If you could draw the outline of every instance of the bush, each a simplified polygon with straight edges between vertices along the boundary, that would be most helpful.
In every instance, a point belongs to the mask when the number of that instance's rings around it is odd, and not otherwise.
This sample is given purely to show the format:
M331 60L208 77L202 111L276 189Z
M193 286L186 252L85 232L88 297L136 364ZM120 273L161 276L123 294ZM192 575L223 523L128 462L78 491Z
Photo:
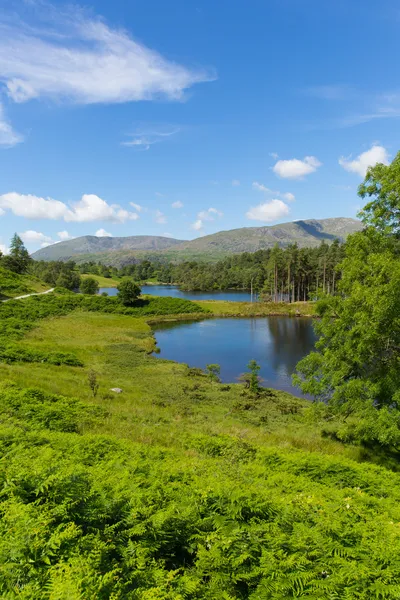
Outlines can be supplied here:
M80 290L83 294L90 295L95 295L98 293L99 287L98 281L91 277L87 277L89 278L82 279L80 285Z
M125 276L118 285L118 298L124 306L134 306L136 301L141 293L141 289L139 285L133 281L134 280Z

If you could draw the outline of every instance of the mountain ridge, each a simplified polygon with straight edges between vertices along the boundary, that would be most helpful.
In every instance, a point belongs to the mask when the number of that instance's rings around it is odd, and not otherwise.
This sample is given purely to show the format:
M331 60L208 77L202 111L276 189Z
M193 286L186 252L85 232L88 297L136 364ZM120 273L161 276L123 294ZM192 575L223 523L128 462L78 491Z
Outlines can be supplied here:
M116 266L120 266L139 259L157 257L169 260L215 260L231 254L250 252L272 247L276 244L283 247L296 242L301 247L315 247L323 241L330 244L335 238L344 241L348 235L362 229L362 223L355 219L339 217L337 218L300 220L269 226L239 228L215 233L188 241L160 236L142 236L108 237L84 236L52 245L37 251L31 255L36 260L67 260L72 259L78 262L93 260Z

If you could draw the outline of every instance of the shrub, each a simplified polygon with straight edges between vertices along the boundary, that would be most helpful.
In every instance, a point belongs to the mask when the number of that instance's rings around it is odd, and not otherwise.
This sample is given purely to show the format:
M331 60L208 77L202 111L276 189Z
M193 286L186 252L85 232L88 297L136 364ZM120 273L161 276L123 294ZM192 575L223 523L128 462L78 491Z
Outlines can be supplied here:
M124 277L118 285L118 298L124 306L134 306L136 301L141 294L141 290L140 286L136 283L132 279L128 277Z
M98 293L99 287L98 281L91 277L87 277L89 278L82 279L80 285L80 290L83 294L90 295L94 295Z

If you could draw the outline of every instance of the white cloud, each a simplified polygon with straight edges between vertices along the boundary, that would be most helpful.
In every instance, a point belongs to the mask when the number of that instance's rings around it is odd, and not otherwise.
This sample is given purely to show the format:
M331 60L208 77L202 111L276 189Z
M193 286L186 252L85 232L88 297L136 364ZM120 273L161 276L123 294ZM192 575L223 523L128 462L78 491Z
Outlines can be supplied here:
M339 164L346 170L357 174L364 178L368 168L374 166L378 163L389 164L389 155L387 151L383 146L377 145L373 145L369 150L359 155L356 159L352 160L342 157L339 160Z
M278 154L274 152L270 152L269 155L275 160L276 160L280 157L279 156Z
M53 243L52 238L40 232L32 230L28 230L19 234L24 243L42 243L49 244Z
M155 192L155 195L158 197L164 197L165 195L159 192Z
M162 232L162 236L170 238L174 237L173 236L172 234L168 232L164 232L163 234Z
M9 253L9 248L5 245L1 243L0 244L0 253L4 255Z
M307 156L302 160L296 159L284 160L280 160L274 165L273 170L276 175L282 178L293 179L300 179L316 171L322 164L316 157L311 156Z
M233 187L237 187L240 186L240 180L236 179L232 180L232 185Z
M200 231L203 227L203 221L201 219L197 219L192 225L191 223L191 228L197 231Z
M256 190L262 192L266 194L280 197L286 200L287 201L291 202L295 201L295 195L289 192L282 193L276 190L273 190L258 182L253 182L252 187Z
M149 150L152 145L165 141L170 137L180 132L180 128L172 128L168 126L159 126L155 128L140 129L130 135L131 139L121 143L122 145L136 148L138 150L145 151ZM164 197L164 194L157 192L155 194L160 197Z
M110 205L96 195L92 194L83 194L81 200L69 206L62 202L49 198L44 198L31 195L26 195L13 192L0 195L0 208L4 211L10 210L14 215L31 219L42 219L63 220L67 222L89 222L98 220L102 220L114 222L124 222L128 220L135 220L139 218L137 214L128 211L115 204Z
M102 229L97 230L95 234L98 237L113 237L113 234L110 233L105 230L106 229L100 228Z
M272 199L271 201L264 203L260 204L255 207L251 207L249 211L246 213L246 217L251 220L255 220L267 222L272 222L285 216L289 214L290 211L289 206L282 201L278 199Z
M73 237L69 235L68 231L61 231L57 233L57 234L61 241L65 241L68 240L73 239Z
M0 102L0 146L11 147L23 141L23 136L13 130L13 128L7 120L5 116L3 107Z
M180 201L176 201L171 204L172 208L177 209L183 208L184 204Z
M291 202L295 201L295 195L289 192L281 194L281 197L285 199L287 201Z
M222 217L223 213L215 208L210 208L204 211L200 211L197 216L199 220L206 221L214 221L216 216L217 217Z
M47 5L41 13L39 2L34 17L43 21L38 23L23 22L11 13L2 22L0 40L0 79L5 83L10 97L16 102L24 102L34 98L60 99L82 104L101 103L116 103L157 99L161 96L171 100L180 100L188 88L197 83L215 80L215 73L200 69L189 69L169 60L132 38L128 32L110 27L100 18L88 18L81 9L58 12L55 6Z
M140 205L132 202L128 203L138 212L141 212L145 209Z
M5 211L10 210L16 216L32 219L63 219L68 211L68 207L62 202L48 198L47 199L31 195L26 195L13 192L0 195L0 207Z
M99 220L104 220L118 222L124 222L128 220L136 220L139 218L137 214L128 211L115 204L110 205L96 195L92 194L84 194L79 202L72 205L72 210L69 210L65 217L65 221L87 222Z
M155 217L156 223L160 224L164 224L167 223L167 219L163 213L160 210L156 210L155 213Z

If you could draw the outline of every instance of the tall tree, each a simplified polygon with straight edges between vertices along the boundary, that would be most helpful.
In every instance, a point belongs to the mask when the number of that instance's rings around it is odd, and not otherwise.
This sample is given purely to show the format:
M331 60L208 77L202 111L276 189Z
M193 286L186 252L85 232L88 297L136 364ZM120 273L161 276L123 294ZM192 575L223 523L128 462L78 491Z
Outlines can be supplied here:
M31 260L30 256L21 238L15 233L10 243L10 250L8 255L3 259L3 263L5 267L17 273L25 273Z
M294 379L303 391L327 402L335 409L348 415L366 405L372 408L389 407L396 410L400 404L400 244L394 233L398 233L396 197L400 203L400 162L399 154L390 166L379 165L369 170L364 182L359 189L360 196L364 197L366 188L373 199L361 212L367 226L363 231L350 236L346 244L345 257L340 266L342 278L338 284L338 295L326 296L317 303L317 310L322 319L315 326L320 339L316 345L316 350L300 362Z

